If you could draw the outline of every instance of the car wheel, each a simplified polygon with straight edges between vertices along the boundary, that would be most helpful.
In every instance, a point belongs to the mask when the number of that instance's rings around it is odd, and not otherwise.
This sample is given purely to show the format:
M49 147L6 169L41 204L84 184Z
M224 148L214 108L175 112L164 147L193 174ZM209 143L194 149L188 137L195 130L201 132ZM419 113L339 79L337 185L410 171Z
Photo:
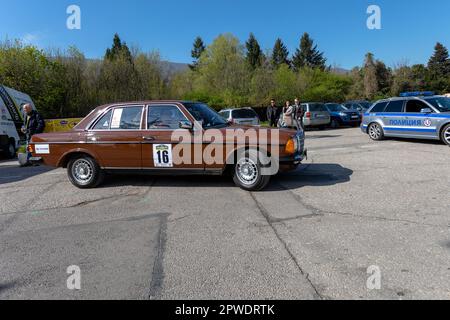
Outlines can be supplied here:
M441 140L446 144L450 146L450 124L447 124L442 131L441 136Z
M262 166L260 160L261 153L255 150L247 150L239 154L237 158L236 164L233 171L233 180L236 185L241 188L248 191L259 191L265 188L268 184L270 182L271 176L262 174Z
M79 156L81 157L76 157L70 160L67 167L69 180L70 180L72 184L81 189L94 188L101 184L103 180L104 176L104 172L100 168L95 160L88 156Z
M339 121L335 119L334 118L331 122L331 128L336 129L340 127Z
M382 127L377 123L373 123L369 125L368 131L369 135L372 140L379 141L384 139L384 133Z
M4 153L5 155L8 159L12 159L16 157L16 148L15 143L14 141L10 141L7 149Z

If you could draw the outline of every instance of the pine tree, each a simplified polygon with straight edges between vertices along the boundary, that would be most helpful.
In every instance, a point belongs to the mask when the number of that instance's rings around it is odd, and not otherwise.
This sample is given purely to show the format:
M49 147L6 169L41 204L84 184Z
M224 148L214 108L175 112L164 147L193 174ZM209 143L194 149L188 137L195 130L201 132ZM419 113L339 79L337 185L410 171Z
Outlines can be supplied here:
M128 47L125 42L123 44L118 34L116 33L114 36L112 48L106 50L105 59L112 61L119 57L119 56L123 56L124 58L130 62L132 62L132 56L130 51Z
M247 42L246 41L247 54L246 58L248 63L254 69L257 67L261 66L263 61L263 53L260 46L253 33L251 33Z
M272 65L277 68L281 65L284 64L290 65L289 57L289 53L287 48L284 44L280 38L278 38L275 43L272 54Z
M193 49L191 52L191 57L194 59L193 64L192 64L188 66L192 69L190 70L196 70L198 66L200 57L202 55L206 48L203 41L201 37L197 37L193 45Z
M323 55L325 55L317 49L317 45L314 45L314 41L310 37L308 33L304 33L300 41L300 47L297 49L292 61L294 69L298 70L304 67L314 68L318 68L322 70L326 69L326 60Z
M428 68L430 72L431 79L437 79L448 78L450 75L450 64L449 53L446 47L440 43L436 43L435 50L433 55L430 59L428 64Z

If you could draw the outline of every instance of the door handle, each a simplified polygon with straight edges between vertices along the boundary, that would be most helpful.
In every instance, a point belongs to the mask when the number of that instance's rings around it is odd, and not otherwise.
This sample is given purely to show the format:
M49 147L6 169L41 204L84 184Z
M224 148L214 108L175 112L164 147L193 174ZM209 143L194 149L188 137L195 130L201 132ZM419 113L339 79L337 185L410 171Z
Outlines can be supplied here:
M149 136L145 136L144 135L143 140L148 141L154 141L157 139L155 137Z

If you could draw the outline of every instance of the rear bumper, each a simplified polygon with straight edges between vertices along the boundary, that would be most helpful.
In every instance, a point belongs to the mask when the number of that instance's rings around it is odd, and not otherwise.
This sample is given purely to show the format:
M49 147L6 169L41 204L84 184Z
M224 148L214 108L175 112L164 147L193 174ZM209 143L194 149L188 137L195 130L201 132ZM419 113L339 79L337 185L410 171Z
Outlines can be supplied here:
M322 126L330 124L331 120L332 119L323 118L325 119L313 119L315 120L308 119L304 119L304 123L305 127L313 127Z

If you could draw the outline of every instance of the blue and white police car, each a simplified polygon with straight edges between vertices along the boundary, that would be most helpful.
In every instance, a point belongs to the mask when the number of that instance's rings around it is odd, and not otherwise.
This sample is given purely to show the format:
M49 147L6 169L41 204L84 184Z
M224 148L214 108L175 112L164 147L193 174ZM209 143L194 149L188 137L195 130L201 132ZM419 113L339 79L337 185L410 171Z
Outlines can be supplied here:
M450 98L443 96L434 95L432 92L410 92L402 93L399 97L377 101L364 115L361 127L363 132L369 135L372 140L381 140L385 137L397 137L422 139L441 140L445 143L450 146Z

